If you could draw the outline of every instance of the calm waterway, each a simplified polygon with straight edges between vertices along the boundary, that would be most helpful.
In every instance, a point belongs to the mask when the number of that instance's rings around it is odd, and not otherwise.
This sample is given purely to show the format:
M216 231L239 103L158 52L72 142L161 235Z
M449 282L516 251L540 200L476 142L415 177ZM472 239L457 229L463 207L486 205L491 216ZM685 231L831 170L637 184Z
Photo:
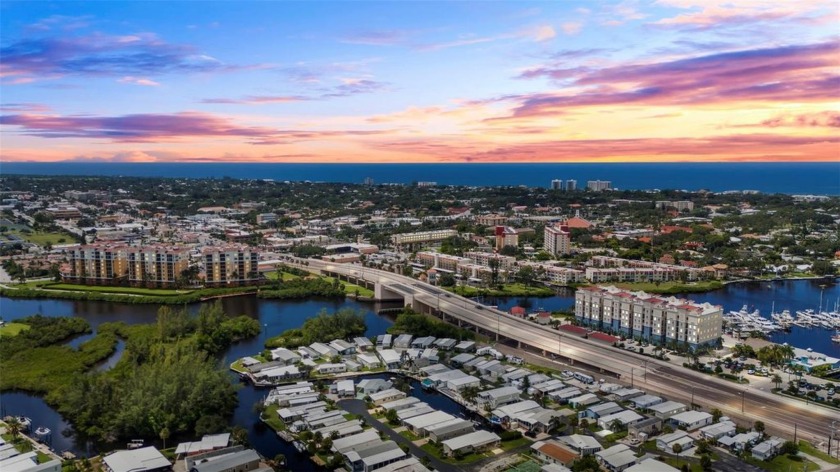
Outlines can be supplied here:
M378 309L396 305L366 304L348 300L327 300L283 301L259 299L255 297L236 297L222 300L225 311L234 315L245 314L259 320L264 329L260 336L234 345L224 354L224 363L261 351L265 339L290 328L299 327L306 318L313 316L323 309L334 311L345 307L364 311L368 336L384 333L393 322L393 318L376 314ZM787 308L793 313L797 310L819 308L821 295L824 309L832 310L840 298L840 286L834 281L802 280L731 284L716 292L686 295L694 300L722 305L725 311L739 310L744 304L768 317L774 302L777 312ZM89 321L94 329L103 322L122 321L130 324L149 323L155 321L156 305L131 305L103 302L51 300L28 300L0 298L3 319L9 321L40 313L47 316L79 316ZM291 470L312 470L313 464L260 423L253 411L253 404L264 397L268 390L245 386L238 391L239 405L234 413L233 423L248 428L251 445L269 459L280 452L287 456ZM0 414L26 415L33 420L33 427L46 426L53 430L52 447L57 451L68 450L84 454L89 445L78 442L74 435L64 436L63 431L71 432L68 424L39 397L19 392L0 393ZM840 345L831 342L832 330L795 328L790 332L771 335L772 340L840 357ZM564 291L556 296L545 298L514 297L508 298L484 298L484 302L505 309L518 305L533 309L561 310L571 308L574 300L573 291ZM460 407L443 396L425 392L416 386L412 393L437 408L457 413ZM121 342L117 353L97 367L101 369L111 368L117 361L124 347ZM86 335L72 340L68 344L75 347L90 336ZM190 305L189 310L197 310L199 305Z

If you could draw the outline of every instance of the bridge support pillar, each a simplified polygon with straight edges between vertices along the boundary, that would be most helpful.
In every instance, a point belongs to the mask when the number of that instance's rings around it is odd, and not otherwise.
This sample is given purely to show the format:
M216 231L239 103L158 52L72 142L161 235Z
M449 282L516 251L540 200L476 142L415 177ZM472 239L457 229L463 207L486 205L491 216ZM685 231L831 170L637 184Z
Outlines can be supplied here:
M517 341L517 349L521 349L522 348L522 344L521 341Z

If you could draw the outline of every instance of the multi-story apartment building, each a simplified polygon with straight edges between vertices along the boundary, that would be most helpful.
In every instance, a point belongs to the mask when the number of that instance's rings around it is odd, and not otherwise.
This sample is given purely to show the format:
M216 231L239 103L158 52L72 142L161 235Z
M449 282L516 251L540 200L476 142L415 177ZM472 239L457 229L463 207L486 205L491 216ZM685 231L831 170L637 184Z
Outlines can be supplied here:
M514 228L507 226L495 226L495 246L497 251L500 251L503 247L508 246L518 247L519 241L519 234Z
M587 182L587 189L593 191L597 191L610 190L612 187L612 181L591 180Z
M422 232L408 233L395 234L390 237L393 244L398 245L419 243L441 241L451 237L457 236L457 230L438 230Z
M589 281L596 283L613 281L628 282L661 282L677 280L693 281L702 278L706 273L701 269L671 264L666 264L647 261L625 259L607 256L594 256L587 262L586 276Z
M504 215L492 214L488 214L484 215L476 215L475 220L478 225L489 226L496 226L503 225L507 222L508 218Z
M114 245L104 244L90 244L69 249L69 272L65 273L64 278L66 282L97 285L104 284L117 284L124 280L128 274L128 261L126 253L128 246L121 244Z
M205 274L205 285L212 287L247 285L259 282L260 278L258 267L259 252L247 246L232 245L221 247L209 247L201 251Z
M577 189L577 180L567 180L566 183L566 191L576 191Z
M642 292L632 292L611 286L583 287L575 292L575 316L580 323L599 329L620 333L661 344L675 342L685 344L692 347L717 343L722 331L722 308L708 303L699 304L691 301L674 297L660 297Z
M571 245L570 232L568 226L546 226L544 232L544 248L546 252L555 255L568 255L571 251Z
M140 246L136 247L129 247L126 252L128 269L128 280L129 284L148 287L173 287L177 285L179 278L189 266L189 250L183 247L163 246Z
M550 188L553 190L562 190L563 188L563 180L559 179L555 179L551 180Z
M692 211L694 208L694 203L686 200L687 201L656 201L655 204L657 208L665 209L669 208L673 208L680 212L684 211Z
M492 260L498 261L500 269L508 270L516 265L516 258L511 256L506 256L499 254L488 252L470 251L464 253L464 257L477 264L489 267L491 259Z

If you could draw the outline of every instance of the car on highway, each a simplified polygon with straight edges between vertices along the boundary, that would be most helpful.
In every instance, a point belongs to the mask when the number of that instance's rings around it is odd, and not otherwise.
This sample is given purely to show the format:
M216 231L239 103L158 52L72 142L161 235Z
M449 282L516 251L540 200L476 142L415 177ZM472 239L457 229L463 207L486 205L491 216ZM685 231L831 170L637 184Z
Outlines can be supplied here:
M483 309L483 306L481 305L476 304L475 307L477 309Z

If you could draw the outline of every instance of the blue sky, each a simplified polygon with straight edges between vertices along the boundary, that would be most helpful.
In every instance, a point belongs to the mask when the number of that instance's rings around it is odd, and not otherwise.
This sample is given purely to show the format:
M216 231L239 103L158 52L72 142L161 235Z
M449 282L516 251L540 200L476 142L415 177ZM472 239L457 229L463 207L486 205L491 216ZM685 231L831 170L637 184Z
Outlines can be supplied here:
M695 0L605 2L420 2L404 1L382 2L0 2L0 79L2 83L0 126L6 160L369 162L505 161L824 160L837 159L838 91L838 6L835 1Z

